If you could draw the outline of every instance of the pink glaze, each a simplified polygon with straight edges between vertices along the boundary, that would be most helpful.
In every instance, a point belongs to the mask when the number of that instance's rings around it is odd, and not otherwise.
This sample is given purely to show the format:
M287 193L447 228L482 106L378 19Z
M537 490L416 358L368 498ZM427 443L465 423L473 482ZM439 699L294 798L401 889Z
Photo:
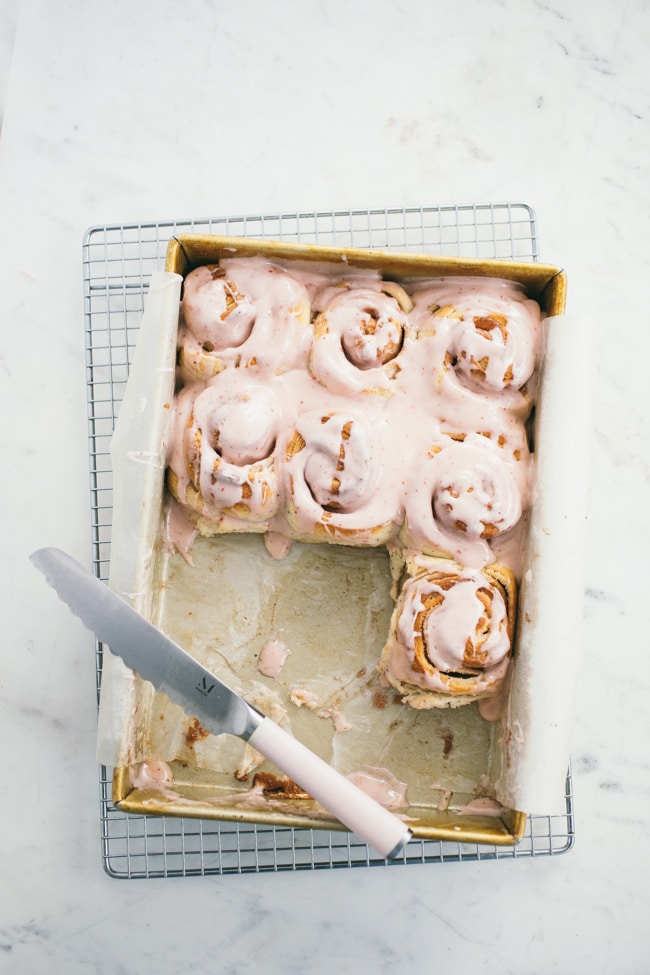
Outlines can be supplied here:
M278 372L306 365L310 342L310 301L304 285L276 264L260 259L233 258L221 260L220 264L195 269L185 278L181 306L181 326L179 334L180 376L184 381L209 379L225 368L245 366Z
M455 559L465 580L446 595L443 607L428 615L426 638L431 667L424 673L413 669L413 628L428 583L421 573L403 586L384 657L384 676L440 692L449 689L449 674L471 673L467 694L494 695L507 672L510 652L503 599L495 589L489 637L481 646L482 661L467 661L466 648L482 612L475 590L486 583L477 571L500 559L518 573L532 490L533 464L525 424L535 399L541 310L514 282L479 277L383 281L378 273L332 263L276 262L254 257L221 259L219 267L197 269L185 279L179 336L179 390L175 398L168 458L170 488L179 502L193 512L198 530L206 534L236 531L261 532L271 558L285 557L293 540L387 547L405 553L407 565L420 555ZM293 703L317 709L319 704L307 690L295 689ZM179 547L187 559L190 541Z
M494 542L516 527L529 500L530 462L528 449L522 434L514 447L500 446L497 440L480 433L468 433L461 442L448 438L432 449L421 465L421 484L419 490L407 491L404 524L401 535L407 547L432 553L449 554L462 564L480 567L494 560Z
M352 726L342 712L336 708L324 705L318 695L305 688L297 687L291 691L290 698L291 702L298 707L305 707L315 713L318 718L331 720L336 733L342 733L351 730Z
M480 797L474 799L458 811L460 815L488 816L497 818L502 816L505 810L503 806L494 799L489 797Z
M129 772L132 785L134 789L166 791L174 785L174 777L170 767L166 762L150 760L130 767Z
M183 298L181 306L182 319L190 335L200 343L208 344L217 350L237 348L249 337L255 322L256 311L252 300L240 292L236 284L218 265L198 267L185 277Z
M399 780L387 769L379 768L369 768L350 773L347 777L354 784L386 808L393 809L405 808L408 804L407 795L407 785Z
M291 651L292 650L279 640L273 639L266 642L262 648L258 659L257 668L260 673L274 679L278 678Z
M288 538L284 535L277 532L267 531L264 536L265 547L269 555L276 560L283 560L289 553L292 546L292 540Z
M381 281L377 274L334 266L278 265L261 258L235 258L221 261L226 277L197 276L197 291L214 288L223 296L224 280L229 280L260 309L254 328L232 358L222 348L219 374L186 383L176 398L168 462L178 481L177 497L201 516L200 531L258 531L266 534L271 555L283 554L276 537L357 545L397 544L406 548L449 556L477 568L495 560L529 506L532 463L523 422L531 407L532 370L538 347L540 309L514 283L487 279L432 279L396 285ZM464 375L458 342L479 343L486 380ZM188 276L183 301L182 349L193 321L193 285ZM483 345L503 370L499 383L491 374ZM310 327L310 301L321 312ZM201 299L197 313L204 329L205 302Z
M453 793L453 791L444 786L433 784L430 789L439 793L439 798L436 807L438 811L443 812L448 810Z
M408 325L408 317L395 298L382 292L359 288L339 293L328 303L314 324L315 340L311 351L310 367L315 377L333 392L346 394L371 390L388 390L390 385L391 363L396 359L402 347Z
M311 710L316 710L320 705L320 701L317 695L305 688L297 687L292 690L290 694L290 701L299 707L304 706Z
M455 678L453 686L466 685L466 693L477 695L495 692L505 676L509 662L510 644L506 606L501 593L480 573L467 569L459 573L457 581L450 586L426 574L406 581L397 600L384 660L384 670L389 680L402 681L427 690L449 692L451 685L450 674L464 674L465 678ZM424 640L426 661L424 670L416 655L416 640ZM487 592L491 597L489 618L479 596ZM432 596L442 600L430 609ZM486 635L482 625L486 619L488 626Z
M451 337L447 344L451 366L462 384L488 395L508 390L518 390L530 379L535 367L539 341L540 310L536 302L527 299L523 290L518 284L497 279L443 278L433 283L417 282L414 287L414 309L412 318L418 329L427 332L450 331Z
M278 509L279 499L273 452L282 421L282 411L273 390L266 384L248 382L244 372L226 370L217 375L210 384L194 383L185 386L176 396L174 406L174 431L168 451L168 466L179 477L177 498L215 523L232 512L233 517L265 525Z
M339 733L343 733L351 730L352 726L342 712L335 708L325 707L316 710L317 717L329 719L332 721L335 732Z
M188 510L177 502L174 498L170 497L164 514L164 538L166 546L169 552L178 551L189 565L194 565L191 555L191 548L198 534L198 530L195 521Z
M506 693L508 681L506 680L497 693L481 698L478 703L479 712L482 718L486 721L494 723L500 720L504 711L506 700Z

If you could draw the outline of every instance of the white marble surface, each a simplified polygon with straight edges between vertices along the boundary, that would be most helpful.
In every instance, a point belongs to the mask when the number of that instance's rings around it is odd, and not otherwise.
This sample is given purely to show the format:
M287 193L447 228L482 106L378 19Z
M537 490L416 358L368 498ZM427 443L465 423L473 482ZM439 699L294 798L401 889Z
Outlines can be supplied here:
M650 198L650 8L646 1L434 0L249 3L27 0L7 5L0 27L15 38L10 72L4 56L6 102L0 146L0 282L4 633L0 682L2 759L0 971L85 973L284 972L451 970L490 973L644 973L650 971L648 923L650 740L646 638L650 486L647 395ZM90 556L80 244L85 228L96 223L308 208L524 200L537 209L543 259L562 264L569 274L569 311L587 316L594 330L598 361L593 478L586 577L584 663L576 706L573 754L577 819L577 845L566 857L512 862L120 883L101 872L94 742L94 663L88 636L46 589L26 559L38 545L56 544L88 563ZM576 361L576 396L584 378Z

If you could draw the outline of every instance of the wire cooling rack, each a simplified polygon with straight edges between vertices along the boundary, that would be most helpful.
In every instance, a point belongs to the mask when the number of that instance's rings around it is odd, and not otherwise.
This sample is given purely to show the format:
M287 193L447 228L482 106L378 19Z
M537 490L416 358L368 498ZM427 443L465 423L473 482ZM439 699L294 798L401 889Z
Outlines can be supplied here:
M83 255L93 566L97 577L108 579L112 514L112 477L109 446L126 381L150 275L163 268L168 240L177 233L211 233L326 245L403 250L453 256L535 261L539 258L535 215L530 206L516 202L457 206L433 206L229 217L93 227L84 236ZM123 879L325 869L344 867L498 860L553 856L569 851L575 839L571 774L567 773L564 815L528 817L524 838L515 847L495 847L446 841L412 840L399 859L388 864L351 833L231 823L209 820L124 814L111 801L112 770L102 766L100 770L100 817L103 866L109 875ZM99 701L103 647L97 644L97 693Z

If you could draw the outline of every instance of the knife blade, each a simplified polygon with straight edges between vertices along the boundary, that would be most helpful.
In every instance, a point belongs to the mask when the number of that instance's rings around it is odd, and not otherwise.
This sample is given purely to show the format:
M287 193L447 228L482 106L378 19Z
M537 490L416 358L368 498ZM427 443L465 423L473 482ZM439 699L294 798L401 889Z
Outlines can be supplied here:
M206 729L215 734L229 733L242 738L287 774L343 824L361 837L383 857L393 858L400 854L412 834L402 821L308 749L269 718L264 716L133 608L68 554L56 548L42 548L31 554L30 559L60 597L91 631L129 666L192 717L196 717Z

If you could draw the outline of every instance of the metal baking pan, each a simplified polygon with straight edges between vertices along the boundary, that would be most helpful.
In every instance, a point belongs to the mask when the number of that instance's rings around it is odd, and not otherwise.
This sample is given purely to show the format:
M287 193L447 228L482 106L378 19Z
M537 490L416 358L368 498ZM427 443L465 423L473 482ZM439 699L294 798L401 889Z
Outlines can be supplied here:
M474 705L452 710L415 712L384 693L374 672L392 610L390 570L386 550L297 543L286 561L269 561L260 536L243 534L197 539L192 549L193 566L166 546L163 531L157 532L152 550L134 544L131 559L140 561L137 571L147 580L146 613L184 647L221 665L224 676L271 708L289 714L293 733L345 773L361 769L384 770L407 787L408 805L402 811L417 838L508 846L521 840L526 824L526 811L503 808L498 814L480 815L470 804L486 789L497 745L497 726L482 719ZM112 801L121 811L328 830L339 827L305 798L274 789L263 795L251 789L254 776L240 742L213 742L196 735L191 722L148 691L138 690L137 705L147 718L138 725L132 758L159 758L160 743L173 774L173 789L137 787L126 764L114 769ZM564 312L567 281L559 268L543 264L319 246L180 233L170 237L165 269L180 276L223 255L264 254L278 260L345 261L349 266L372 267L389 277L468 275L505 278L522 283L548 316ZM265 640L277 634L295 650L279 677L270 682L258 673L257 658ZM146 508L148 521L162 526L166 500L163 478L148 480L144 495L132 499L133 510ZM316 692L320 705L314 709L294 704L296 687ZM337 731L332 715L343 711L351 728ZM169 343L159 367L174 368ZM175 741L173 757L168 751L171 738ZM122 476L117 463L113 476Z

